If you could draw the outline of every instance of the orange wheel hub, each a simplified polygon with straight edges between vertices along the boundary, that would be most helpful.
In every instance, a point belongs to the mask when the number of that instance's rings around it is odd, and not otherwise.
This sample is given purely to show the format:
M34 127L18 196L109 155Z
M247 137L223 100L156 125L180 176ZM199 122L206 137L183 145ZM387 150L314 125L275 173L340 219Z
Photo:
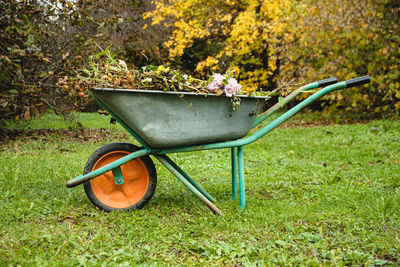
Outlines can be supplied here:
M99 201L110 207L118 209L128 208L139 202L145 195L149 185L149 175L145 164L138 158L120 166L124 179L124 183L120 185L115 184L114 177L111 171L105 173L90 181L93 192ZM101 157L95 164L92 170L94 170L106 165L120 158L129 154L129 152L123 151L113 151Z

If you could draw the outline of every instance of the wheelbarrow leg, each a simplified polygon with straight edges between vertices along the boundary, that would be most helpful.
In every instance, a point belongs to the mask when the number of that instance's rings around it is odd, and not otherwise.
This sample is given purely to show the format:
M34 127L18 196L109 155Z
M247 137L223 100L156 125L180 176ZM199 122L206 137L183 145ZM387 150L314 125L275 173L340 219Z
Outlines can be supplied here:
M202 201L215 213L222 216L222 212L214 205L198 190L171 164L165 155L155 155L156 159L158 160L173 174L194 194Z
M244 211L245 205L245 192L244 173L244 169L243 152L243 148L244 147L240 146L238 148L238 163L239 181L239 185L240 203L240 207L241 211Z
M182 169L166 155L164 155L165 160L167 160L169 164L170 164L188 181L202 194L210 201L214 202L214 198L207 192L197 183Z
M237 147L232 147L231 150L231 157L232 175L232 193L231 200L235 200L237 195Z

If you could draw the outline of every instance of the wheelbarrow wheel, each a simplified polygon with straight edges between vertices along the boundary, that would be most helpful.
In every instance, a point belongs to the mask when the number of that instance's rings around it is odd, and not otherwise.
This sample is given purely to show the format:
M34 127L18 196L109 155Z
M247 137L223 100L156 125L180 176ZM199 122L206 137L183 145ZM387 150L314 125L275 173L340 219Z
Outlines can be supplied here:
M112 170L84 183L85 192L90 201L96 206L102 210L107 211L141 209L150 200L154 193L156 187L157 179L156 171L153 162L149 156L144 156L128 162L120 167L123 178L123 183L119 185L115 183ZM88 173L140 149L141 148L128 143L111 143L100 148L91 155L84 168L84 174Z

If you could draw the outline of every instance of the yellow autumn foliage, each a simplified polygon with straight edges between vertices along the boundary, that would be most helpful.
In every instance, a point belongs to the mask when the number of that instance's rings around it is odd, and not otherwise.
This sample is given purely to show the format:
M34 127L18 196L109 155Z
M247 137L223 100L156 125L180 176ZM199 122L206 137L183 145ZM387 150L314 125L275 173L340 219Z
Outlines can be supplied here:
M169 52L169 56L172 61L182 56L188 48L192 47L197 40L207 39L209 45L214 48L209 55L205 56L196 63L195 70L202 75L209 74L214 71L223 71L231 66L238 66L240 70L240 80L247 90L252 91L258 88L266 89L271 88L276 84L276 79L272 76L278 71L277 60L277 54L281 53L280 48L281 43L284 38L293 39L291 30L286 27L285 17L295 11L292 5L296 5L296 1L282 0L269 0L259 1L251 0L247 2L223 0L212 1L192 0L174 0L169 2L155 1L156 8L153 12L145 14L146 18L152 18L153 23L161 23L163 19L173 17L175 21L173 25L168 25L174 28L172 35L165 45Z
M324 99L331 103L329 111L336 112L339 107L343 111L357 111L358 115L400 110L399 98L400 62L400 6L397 0L363 0L355 2L350 0L252 0L244 1L222 0L209 1L197 0L155 0L155 10L144 15L155 23L161 23L173 28L172 34L165 44L169 54L169 61L176 62L187 69L196 71L198 76L205 76L215 72L223 72L228 68L236 65L239 69L239 80L246 91L268 90L293 84L305 83L336 76L340 81L367 74L371 75L372 81L369 87L356 88L331 94Z

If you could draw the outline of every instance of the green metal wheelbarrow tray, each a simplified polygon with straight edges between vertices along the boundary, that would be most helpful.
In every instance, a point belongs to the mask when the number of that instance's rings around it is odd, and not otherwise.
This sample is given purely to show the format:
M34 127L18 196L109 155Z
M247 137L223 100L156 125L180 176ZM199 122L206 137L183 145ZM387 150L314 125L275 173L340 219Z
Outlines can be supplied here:
M304 85L287 96L282 103L277 103L262 114L257 116L264 101L263 97L240 96L242 102L234 112L231 107L229 97L190 93L117 89L92 89L90 95L143 146L139 147L126 143L112 143L99 148L87 161L83 174L67 182L68 188L83 184L87 196L94 205L105 211L122 210L131 210L143 207L151 198L155 190L157 181L156 171L150 155L154 156L162 164L215 213L222 214L220 210L213 204L214 198L208 193L174 162L166 154L226 148L231 148L232 180L232 194L231 199L235 199L239 190L240 209L245 210L245 194L243 146L255 142L314 101L331 92L371 82L369 75L338 83L336 77ZM257 126L284 105L301 93L323 87L319 90L262 128ZM248 136L249 131L256 127L261 129Z

